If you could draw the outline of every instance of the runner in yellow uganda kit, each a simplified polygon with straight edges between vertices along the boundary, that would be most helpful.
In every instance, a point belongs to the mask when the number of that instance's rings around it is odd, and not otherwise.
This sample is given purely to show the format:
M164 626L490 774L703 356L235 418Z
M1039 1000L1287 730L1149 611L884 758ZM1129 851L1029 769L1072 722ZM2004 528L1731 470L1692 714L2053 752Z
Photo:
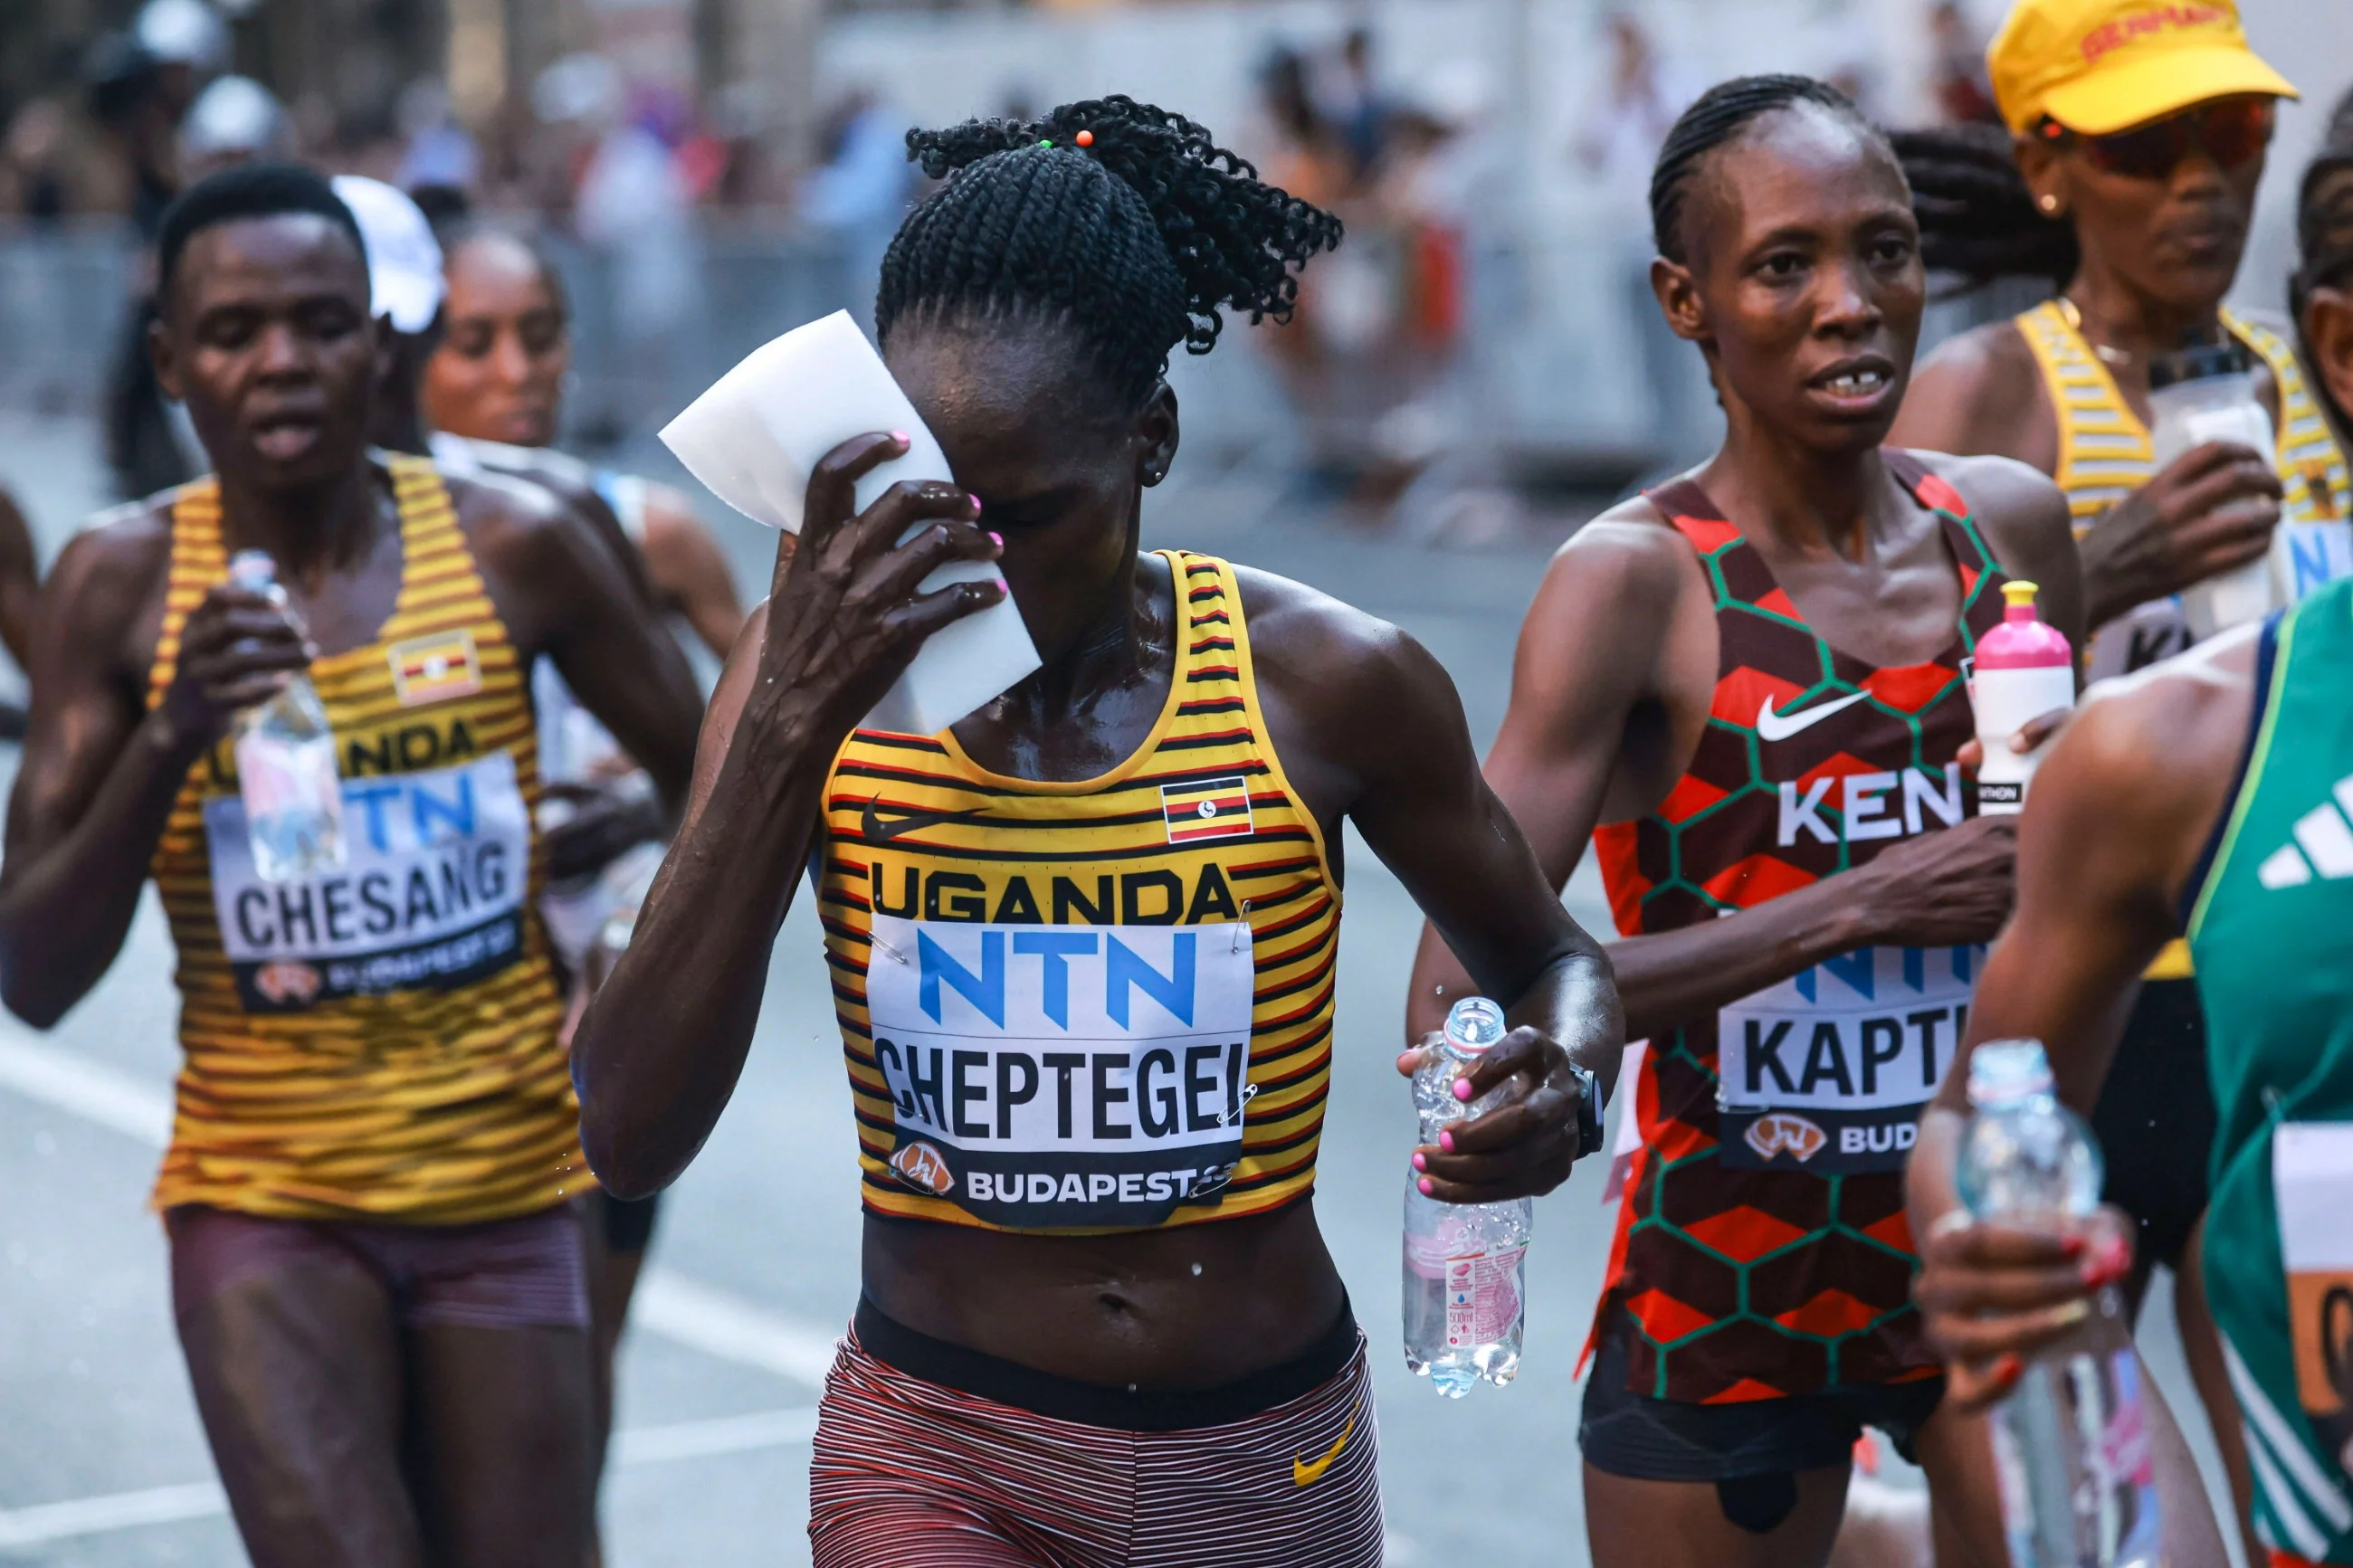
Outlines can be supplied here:
M593 527L526 486L447 479L425 460L369 452L364 441L381 345L358 225L323 177L295 166L251 165L198 183L164 216L156 369L204 438L216 475L125 510L77 537L61 555L36 629L33 712L0 864L0 994L17 1015L46 1027L92 988L119 952L152 874L177 944L183 1056L172 1142L153 1194L170 1239L174 1311L195 1397L248 1554L258 1568L406 1568L417 1563L575 1568L590 1554L592 1378L576 1196L589 1186L557 1027L562 1005L537 914L536 736L524 670L551 657L677 800L686 789L698 701L683 669L661 661L656 620ZM330 723L342 790L342 862L280 881L258 874L237 766L240 718L300 672L313 684ZM272 558L282 600L230 584L230 560L249 548Z
M310 674L334 727L351 807L344 832L351 864L343 876L272 885L254 874L228 742L216 743L180 791L153 866L180 958L182 1068L174 1134L153 1199L166 1212L189 1204L282 1217L340 1219L362 1213L416 1223L464 1224L537 1213L587 1185L565 1061L548 1046L563 1009L538 922L527 916L537 875L531 816L540 792L534 717L514 650L486 595L440 479L427 462L394 458L388 465L400 513L402 574L398 604L375 640L316 661ZM216 480L194 483L174 502L166 606L149 687L153 703L170 689L185 616L227 574Z

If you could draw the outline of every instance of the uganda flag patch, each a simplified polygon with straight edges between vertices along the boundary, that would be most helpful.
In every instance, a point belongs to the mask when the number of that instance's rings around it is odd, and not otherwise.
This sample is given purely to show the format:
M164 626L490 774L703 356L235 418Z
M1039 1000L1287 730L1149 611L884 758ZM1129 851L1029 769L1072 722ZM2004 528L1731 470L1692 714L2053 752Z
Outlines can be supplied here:
M473 695L482 690L480 664L470 631L463 629L413 638L388 647L387 657L399 701L406 707Z
M1246 778L1238 775L1163 786L1161 792L1169 843L1177 844L1204 840L1250 837L1254 830Z

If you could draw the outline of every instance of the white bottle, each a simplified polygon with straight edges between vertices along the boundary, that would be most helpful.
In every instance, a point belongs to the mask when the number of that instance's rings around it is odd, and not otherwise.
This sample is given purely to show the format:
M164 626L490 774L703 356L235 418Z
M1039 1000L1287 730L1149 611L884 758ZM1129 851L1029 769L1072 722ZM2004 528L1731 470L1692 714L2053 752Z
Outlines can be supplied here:
M2004 584L2005 619L1978 642L1973 653L1968 691L1983 759L1977 780L1979 815L2014 814L2022 810L2025 791L2041 753L2021 754L2012 749L2011 739L2028 723L2046 713L2073 707L2075 692L2073 656L2065 637L2039 619L2035 605L2038 584L2017 579Z
M1461 1398L1481 1379L1501 1385L1514 1378L1521 1352L1525 1325L1524 1258L1533 1229L1533 1201L1525 1198L1485 1205L1450 1205L1421 1194L1418 1176L1409 1179L1405 1197L1402 1290L1404 1342L1408 1365L1449 1398ZM1442 1128L1481 1115L1502 1093L1501 1089L1468 1105L1456 1097L1452 1087L1477 1059L1508 1033L1502 1008L1484 997L1466 997L1455 1002L1446 1019L1442 1043L1412 1081L1422 1144L1435 1144Z
M2157 468L2160 471L2188 451L2210 442L2235 443L2250 447L2268 463L2274 458L2274 438L2271 419L2259 399L2244 353L2234 342L2191 346L2153 356L2150 363L2151 442ZM2284 601L2270 551L2253 561L2193 585L2181 594L2183 611L2192 636L2200 640L2228 627L2261 618Z
M2095 1313L2076 1331L2028 1363L2013 1390L1993 1409L1990 1424L2012 1568L2155 1568L2161 1534L2150 1436L2141 1386L2143 1369L2134 1352L2119 1292L2112 1284L2098 1292ZM2104 1173L2097 1144L2082 1121L2056 1100L2043 1047L2034 1040L1982 1043L1970 1057L1968 1095L1973 1112L1957 1162L1958 1194L1972 1215L2015 1228L2064 1234L2090 1231Z
M307 675L294 674L273 698L239 713L235 721L234 751L256 874L268 882L290 882L346 864L342 797L333 732L322 704ZM265 552L243 550L233 557L228 569L232 584L285 606L287 595L275 580L273 561Z

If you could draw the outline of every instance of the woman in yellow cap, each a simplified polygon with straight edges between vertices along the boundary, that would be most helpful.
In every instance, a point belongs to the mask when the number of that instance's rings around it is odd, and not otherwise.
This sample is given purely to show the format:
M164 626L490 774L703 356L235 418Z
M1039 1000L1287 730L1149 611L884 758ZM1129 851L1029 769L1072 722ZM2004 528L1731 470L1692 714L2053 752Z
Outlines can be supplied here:
M2348 1406L2343 1317L2353 1292L2344 1170L2353 1143L2353 969L2347 963L2350 866L2335 852L2346 835L2344 779L2353 761L2353 711L2343 697L2353 658L2353 583L2341 582L2274 617L2221 635L2087 706L2040 773L2019 828L2017 912L1985 970L1964 1048L2007 1036L2046 1039L2059 1094L2079 1107L2094 1094L2110 1064L2109 1019L2149 955L2186 920L2214 1040L2213 1079L2222 1112L2211 1152L2215 1182L2202 1264L2255 1474L2253 1562L2277 1568L2353 1564L2353 1406ZM1947 1400L1972 1408L2007 1391L2021 1366L2084 1315L2093 1288L2063 1261L2062 1240L1969 1222L1953 1191L1951 1150L1962 1126L1957 1095L1924 1116L1909 1177L1912 1216L1927 1239L1915 1294L1931 1334L1950 1357ZM2313 381L2339 428L2353 389L2353 138L2333 142L2303 177L2297 225L2301 262L2290 293ZM2198 1505L2165 1494L2168 1520Z
M2153 6L2137 0L2019 0L1989 50L1989 68L2008 133L1917 132L1897 138L1916 197L1928 264L1976 284L2006 278L2047 278L2057 292L2031 310L1952 340L1924 364L1891 439L1909 447L2015 457L2051 473L2067 493L2081 540L2094 679L2140 669L2191 645L2179 591L2261 557L2284 522L2305 593L2353 565L2342 521L2353 510L2344 461L2284 332L2223 309L2243 248L2278 99L2295 89L2249 47L2232 3ZM2184 948L2175 942L2149 972L2122 1038L2135 1070L2113 1077L2094 1121L2110 1159L2107 1197L2139 1222L2135 1298L2155 1262L2173 1266L2189 1358L2209 1411L2229 1411L2227 1379L2200 1286L2197 1234L2208 1201L2205 1163L2183 1152L2210 1146L2216 1119L2205 1068L2205 1023ZM2150 437L2150 359L2189 340L2242 344L2278 441L2271 452L2209 442L2158 470ZM2242 1499L2245 1469L2236 1419L2214 1422Z

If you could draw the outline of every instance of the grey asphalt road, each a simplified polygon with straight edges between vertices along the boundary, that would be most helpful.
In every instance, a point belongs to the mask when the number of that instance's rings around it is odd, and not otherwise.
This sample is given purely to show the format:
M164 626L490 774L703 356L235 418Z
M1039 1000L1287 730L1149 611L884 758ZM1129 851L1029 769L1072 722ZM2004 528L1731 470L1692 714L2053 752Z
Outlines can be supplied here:
M220 1502L172 1331L160 1226L143 1205L160 1145L175 1056L168 943L151 900L108 980L48 1037L0 1018L0 1563L79 1568L244 1562ZM856 1299L858 1218L849 1110L813 921L804 906L778 941L760 1036L735 1100L709 1146L667 1202L643 1309L624 1348L618 1453L604 1501L609 1562L617 1568L806 1563L807 1445L819 1374ZM1406 1373L1398 1348L1398 1213L1413 1119L1392 1065L1418 916L1398 886L1359 843L1350 855L1335 1068L1317 1200L1319 1215L1375 1348L1391 1563L1479 1563L1508 1568L1584 1564L1574 1369L1609 1242L1598 1161L1542 1203L1529 1267L1527 1349L1518 1383L1450 1404ZM1500 721L1517 622L1566 521L1474 550L1438 551L1348 528L1247 478L1199 480L1155 500L1147 532L1299 577L1405 626L1453 672L1482 745ZM26 500L49 555L101 493L88 427L0 413L0 479ZM765 584L767 535L710 508L747 585ZM2146 1333L2162 1382L2183 1388L2161 1300ZM1579 919L1607 927L1589 869L1567 896Z

